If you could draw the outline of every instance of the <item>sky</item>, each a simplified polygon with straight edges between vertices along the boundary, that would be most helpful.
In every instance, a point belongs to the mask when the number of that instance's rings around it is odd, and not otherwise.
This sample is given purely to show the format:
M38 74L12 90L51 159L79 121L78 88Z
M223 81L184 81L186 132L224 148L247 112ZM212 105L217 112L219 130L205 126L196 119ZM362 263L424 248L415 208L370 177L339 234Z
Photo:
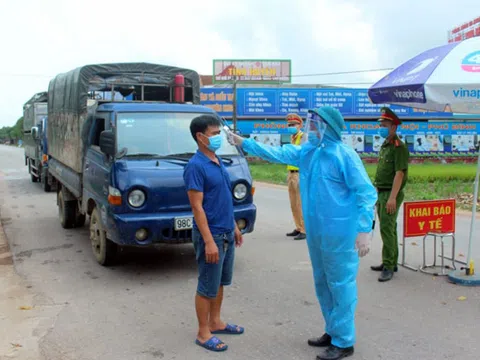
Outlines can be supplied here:
M388 72L382 71L343 75L315 76L294 76L298 75L392 68L429 48L446 44L448 30L480 15L478 0L409 0L395 1L373 0L352 1L342 0L210 0L152 1L96 0L0 0L0 127L13 125L22 115L22 106L35 93L47 90L49 81L56 75L86 64L116 62L147 62L191 68L203 75L212 75L212 59L292 59L293 83L333 84L354 87L368 87Z

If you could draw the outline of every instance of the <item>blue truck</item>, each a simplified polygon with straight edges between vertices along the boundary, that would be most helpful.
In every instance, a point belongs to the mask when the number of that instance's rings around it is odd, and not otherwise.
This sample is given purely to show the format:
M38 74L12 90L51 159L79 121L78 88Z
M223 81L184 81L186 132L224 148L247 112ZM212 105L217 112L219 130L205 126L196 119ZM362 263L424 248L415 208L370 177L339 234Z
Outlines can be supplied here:
M200 77L195 71L176 67L144 63L119 63L111 64L87 65L57 76L49 83L48 98L48 140L49 170L57 189L57 202L62 228L82 227L89 216L90 239L94 256L99 264L106 266L115 263L119 246L149 247L161 243L174 244L191 242L193 217L183 179L184 167L198 148L189 131L190 120L201 114L209 114L222 120L214 110L200 105ZM246 159L240 148L228 144L225 133L224 146L216 153L224 163L230 175L236 222L243 233L250 233L255 229L256 209L253 200L254 188Z
M24 120L23 124L24 140L25 164L31 177L31 182L41 182L43 191L50 192L52 179L48 171L47 127L47 103L48 97L47 92L41 92L36 94L25 103L23 107L23 116Z

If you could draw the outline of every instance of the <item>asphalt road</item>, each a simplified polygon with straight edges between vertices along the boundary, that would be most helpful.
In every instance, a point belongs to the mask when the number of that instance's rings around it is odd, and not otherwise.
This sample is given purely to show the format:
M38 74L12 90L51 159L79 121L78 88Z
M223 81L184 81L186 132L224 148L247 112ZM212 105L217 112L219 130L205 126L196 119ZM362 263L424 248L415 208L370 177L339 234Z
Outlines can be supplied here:
M92 255L88 235L88 223L83 229L63 230L58 220L55 193L43 193L39 184L31 183L23 159L23 149L0 146L0 181L1 217L13 254L16 269L34 293L31 314L33 321L32 335L37 338L44 358L50 360L87 360L106 359L124 360L185 359L314 359L318 351L306 345L307 337L323 334L323 321L314 291L311 270L305 242L295 242L283 235L292 228L287 192L282 188L259 186L256 193L258 220L255 232L245 237L245 245L237 252L233 286L227 288L224 304L224 319L247 327L243 336L222 336L229 346L227 353L214 354L195 345L196 323L193 301L196 284L194 253L191 245L167 246L148 253L143 251L125 254L118 265L109 269L97 265ZM369 266L380 261L381 244L377 233L370 255L362 260L358 278L359 300L357 315L357 343L353 359L419 360L442 359L479 359L480 289L450 285L444 277L435 277L401 268L392 281L382 284L377 281L378 274L370 271ZM457 216L457 255L466 254L466 241L470 221L469 217ZM407 246L409 263L420 265L421 248L419 239L413 239L414 243ZM474 255L479 255L477 244ZM460 295L467 299L459 302Z

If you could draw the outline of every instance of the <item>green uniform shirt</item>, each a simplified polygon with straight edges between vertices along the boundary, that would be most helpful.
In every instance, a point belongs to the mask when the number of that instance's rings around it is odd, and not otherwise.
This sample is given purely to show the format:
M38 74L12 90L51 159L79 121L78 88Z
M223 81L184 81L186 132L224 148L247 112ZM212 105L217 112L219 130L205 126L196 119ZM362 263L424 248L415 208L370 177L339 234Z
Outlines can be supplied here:
M403 189L407 181L408 175L408 171L409 151L407 145L396 136L390 141L386 140L382 145L379 155L379 160L375 177L374 184L378 189L383 189L387 190L392 188L395 175L397 171L403 170L405 173L402 184L401 189Z

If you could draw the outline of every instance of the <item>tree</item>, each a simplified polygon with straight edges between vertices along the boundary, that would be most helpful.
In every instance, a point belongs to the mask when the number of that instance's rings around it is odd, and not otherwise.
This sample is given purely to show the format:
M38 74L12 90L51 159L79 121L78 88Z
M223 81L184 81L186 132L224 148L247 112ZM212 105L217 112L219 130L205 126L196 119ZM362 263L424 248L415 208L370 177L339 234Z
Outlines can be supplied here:
M3 141L10 141L14 140L16 142L21 139L23 139L23 116L17 120L17 121L15 125L11 127L5 126L0 129L0 140Z

